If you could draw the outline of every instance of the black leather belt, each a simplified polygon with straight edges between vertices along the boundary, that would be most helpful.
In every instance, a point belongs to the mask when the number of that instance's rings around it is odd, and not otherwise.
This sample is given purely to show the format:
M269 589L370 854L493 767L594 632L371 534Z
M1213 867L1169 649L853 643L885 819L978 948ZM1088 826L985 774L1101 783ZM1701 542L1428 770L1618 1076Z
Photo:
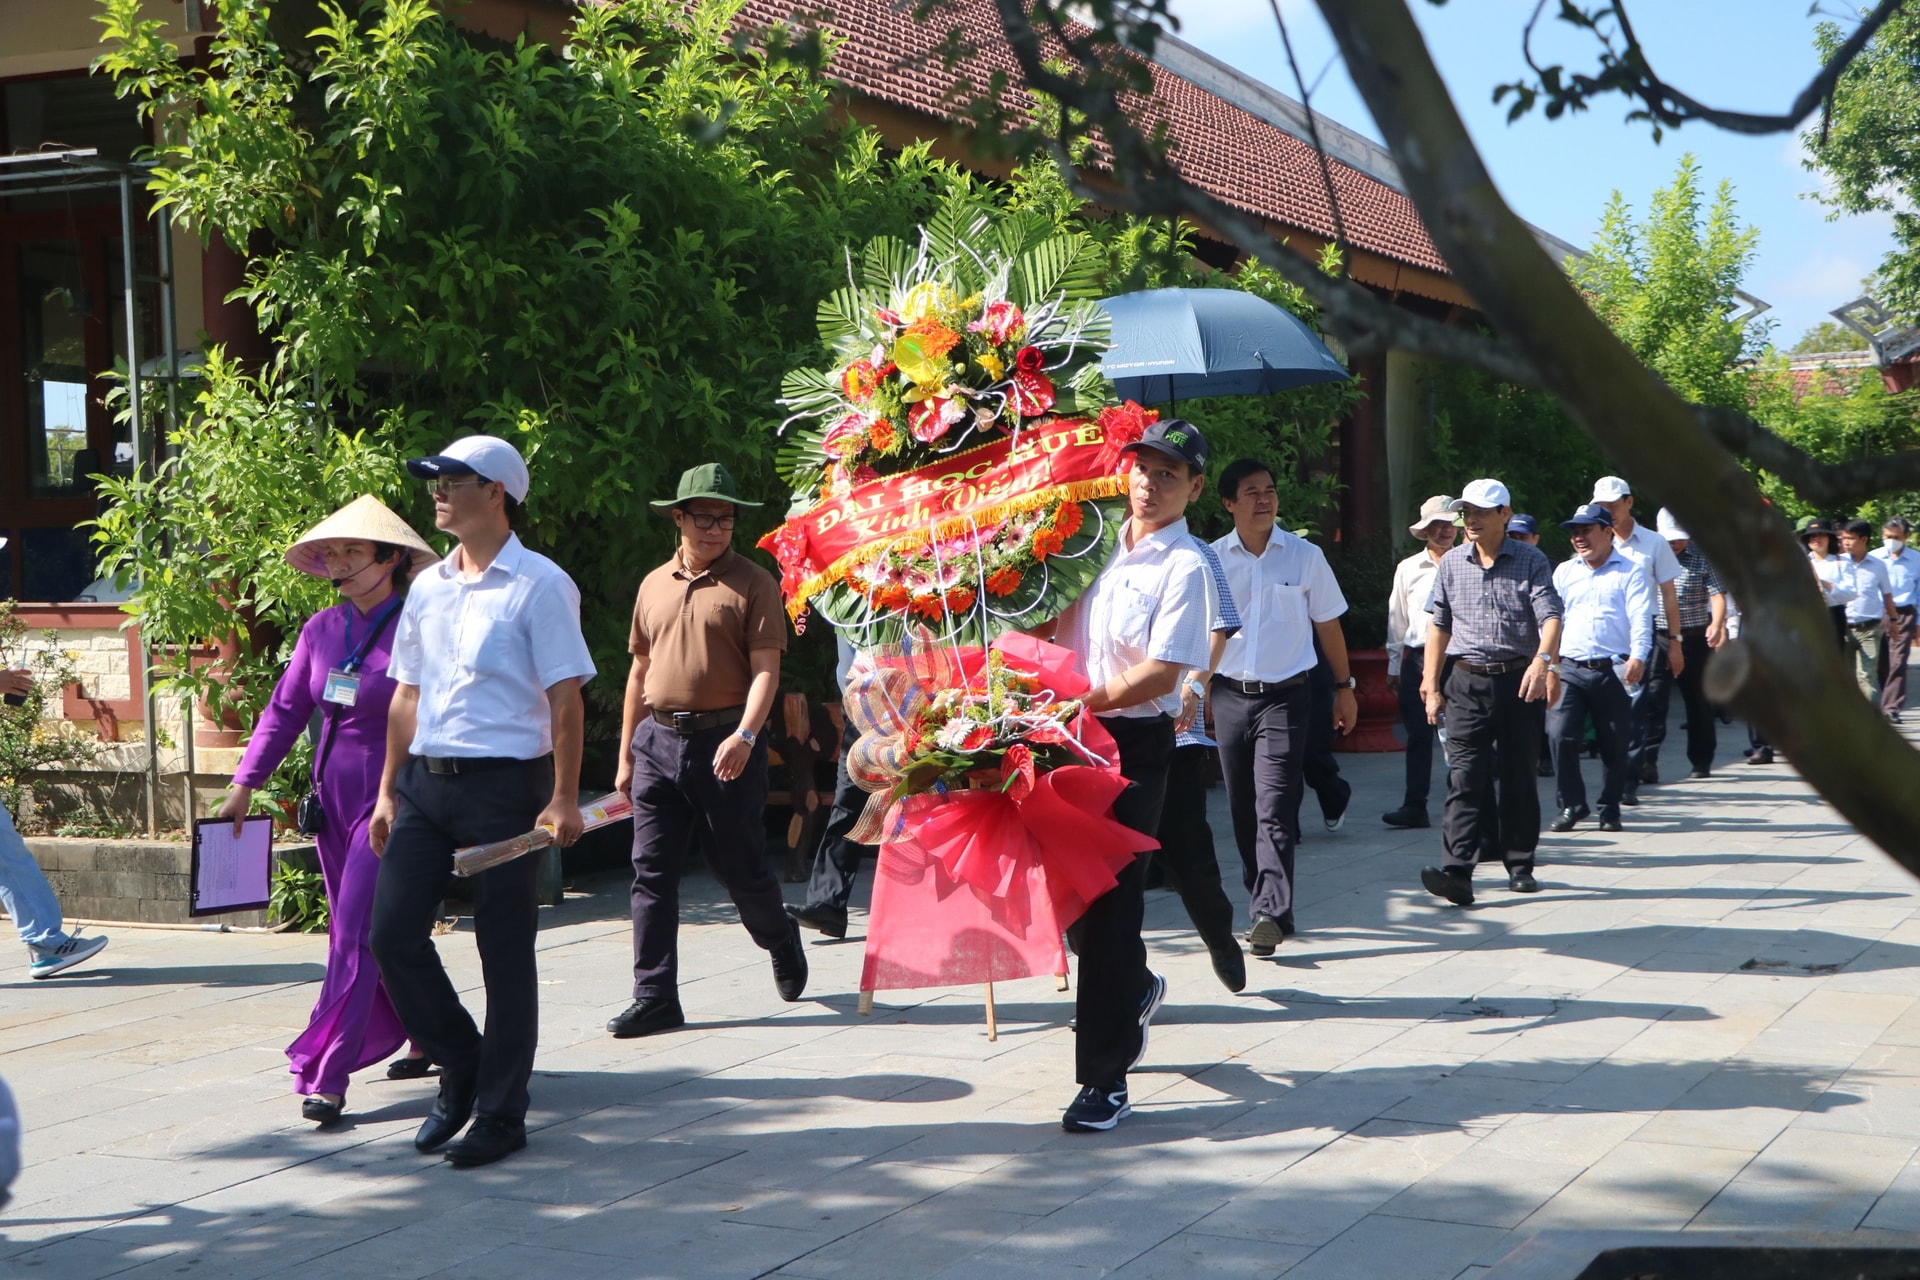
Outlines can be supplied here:
M1883 624L1883 619L1873 619L1875 620L1857 622L1849 621L1847 625L1854 630L1871 630L1880 628Z
M730 725L738 726L744 712L744 705L706 712L668 712L656 710L651 712L652 718L658 723L678 733L689 734L707 729Z
M1614 660L1609 658L1601 658L1581 660L1577 659L1563 658L1563 662L1572 666L1595 671L1611 670Z
M1275 682L1251 681L1242 681L1216 674L1214 680L1223 683L1228 687L1246 696L1255 696L1285 692L1304 684L1310 677L1311 669L1283 680Z
M1490 664L1477 664L1461 660L1457 661L1459 666L1472 674L1482 676L1494 676L1523 671L1533 662L1531 658L1519 658L1503 662Z
M535 763L533 761L509 757L423 757L417 757L430 774L446 776L476 774Z

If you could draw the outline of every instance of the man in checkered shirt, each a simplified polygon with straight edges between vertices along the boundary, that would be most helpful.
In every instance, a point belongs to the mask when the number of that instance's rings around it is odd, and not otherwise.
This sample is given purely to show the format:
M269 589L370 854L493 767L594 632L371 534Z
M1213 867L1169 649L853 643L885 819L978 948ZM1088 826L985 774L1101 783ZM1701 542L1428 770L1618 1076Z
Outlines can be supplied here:
M1497 756L1500 772L1498 825L1512 890L1527 894L1538 890L1532 871L1541 824L1535 770L1546 710L1560 695L1557 661L1562 608L1547 557L1536 548L1505 536L1511 508L1507 486L1494 479L1472 481L1449 508L1463 512L1469 540L1443 557L1435 574L1422 691L1431 724L1445 712L1448 735L1449 781L1443 821L1444 865L1422 869L1422 884L1428 891L1460 906L1473 902L1471 877L1481 851L1489 779Z

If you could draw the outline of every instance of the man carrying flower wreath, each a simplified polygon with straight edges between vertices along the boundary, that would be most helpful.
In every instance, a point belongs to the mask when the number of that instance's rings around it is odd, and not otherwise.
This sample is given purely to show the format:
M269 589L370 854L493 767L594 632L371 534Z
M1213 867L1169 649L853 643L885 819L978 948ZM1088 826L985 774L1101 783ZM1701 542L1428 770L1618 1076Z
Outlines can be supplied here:
M1158 829L1180 710L1179 683L1184 670L1206 668L1210 635L1206 566L1189 533L1183 512L1203 488L1208 444L1190 423L1173 419L1155 424L1122 451L1130 458L1128 519L1109 561L1088 589L1057 620L1056 641L1081 657L1092 687L1085 704L1116 740L1121 773L1131 784L1112 805L1115 819L1149 836ZM1076 1016L1076 1080L1083 1087L1062 1117L1067 1131L1107 1131L1131 1113L1126 1076L1145 1056L1149 1023L1165 996L1166 979L1148 969L1143 936L1145 856L1123 872L1114 888L1090 905L1074 930L1080 963Z

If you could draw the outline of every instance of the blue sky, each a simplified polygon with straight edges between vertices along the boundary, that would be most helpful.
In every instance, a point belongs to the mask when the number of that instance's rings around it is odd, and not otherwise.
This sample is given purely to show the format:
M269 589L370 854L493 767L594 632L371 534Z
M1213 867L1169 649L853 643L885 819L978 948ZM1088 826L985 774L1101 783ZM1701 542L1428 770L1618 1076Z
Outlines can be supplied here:
M1606 101L1581 115L1548 122L1536 112L1513 126L1490 100L1493 85L1522 78L1520 34L1534 0L1453 0L1442 7L1410 0L1434 55L1501 190L1520 215L1577 246L1589 245L1610 192L1618 188L1639 213L1655 188L1669 183L1684 152L1696 154L1710 187L1731 180L1741 219L1761 230L1757 255L1744 287L1771 304L1775 341L1784 347L1860 292L1859 284L1890 246L1890 221L1881 214L1826 222L1826 209L1804 195L1817 189L1819 178L1801 168L1797 136L1739 137L1697 124L1670 132L1656 144L1646 126L1624 124L1625 99ZM1642 0L1628 9L1655 68L1670 82L1717 107L1771 111L1783 110L1816 69L1809 0ZM1267 0L1174 0L1183 40L1293 96L1299 97ZM1334 55L1336 51L1311 0L1284 0L1282 6L1317 110L1376 139L1379 134ZM1592 69L1593 45L1551 18L1543 19L1536 51L1542 62ZM1821 0L1829 14L1852 12L1837 0Z

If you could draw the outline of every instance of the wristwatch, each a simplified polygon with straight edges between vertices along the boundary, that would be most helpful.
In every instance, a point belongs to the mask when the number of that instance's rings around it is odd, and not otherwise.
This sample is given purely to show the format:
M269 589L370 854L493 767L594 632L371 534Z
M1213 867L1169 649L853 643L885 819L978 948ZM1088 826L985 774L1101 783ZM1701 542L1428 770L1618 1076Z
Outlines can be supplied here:
M756 742L757 735L754 731L741 727L736 730L735 735L751 746Z
M1357 679L1351 675L1343 681L1337 681L1333 684L1335 689L1357 689Z
M1197 674L1189 674L1186 680L1186 687L1198 698L1204 699L1207 694L1206 684Z

